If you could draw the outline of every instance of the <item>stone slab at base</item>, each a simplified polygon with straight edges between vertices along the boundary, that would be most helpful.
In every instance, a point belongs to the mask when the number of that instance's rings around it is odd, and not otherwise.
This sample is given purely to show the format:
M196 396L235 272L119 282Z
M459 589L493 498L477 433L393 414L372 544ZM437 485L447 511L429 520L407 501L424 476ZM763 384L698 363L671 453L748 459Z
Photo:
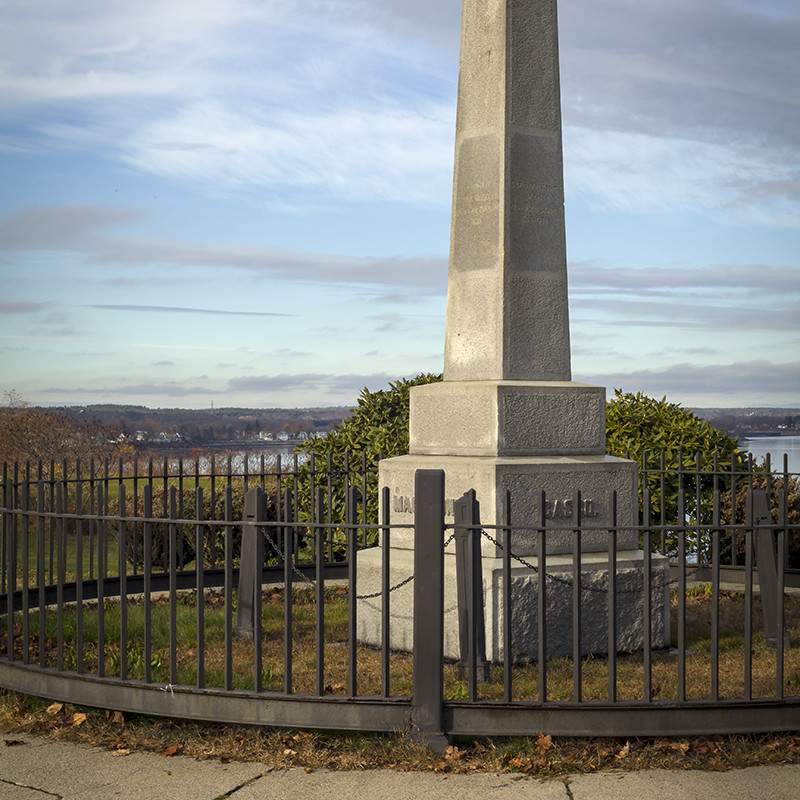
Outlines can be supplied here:
M638 516L637 468L634 462L610 456L544 456L525 458L408 455L381 461L379 465L379 486L390 488L390 523L414 525L414 476L417 469L440 469L445 471L445 510L448 524L453 522L453 503L470 489L474 489L480 506L480 518L483 526L503 525L503 507L506 491L511 492L511 526L534 528L539 525L542 492L546 492L547 553L571 553L575 521L573 491L581 491L582 521L582 550L586 552L608 551L607 527L611 522L609 490L617 491L618 550L635 550L638 546L637 533L625 525L633 525ZM519 556L534 555L538 550L538 536L535 530L515 530L512 535L512 551ZM413 528L392 531L392 547L413 548ZM482 555L490 558L499 557L502 552L485 537L482 541ZM452 543L447 550L452 553L455 547Z
M582 558L582 654L608 654L608 564L606 554L585 554ZM617 652L633 652L643 648L643 559L641 551L618 552L617 567ZM573 615L571 558L566 556L547 557L547 658L571 656ZM537 610L538 574L525 567L512 567L512 651L515 662L537 661L538 657L538 617ZM487 659L494 663L503 663L502 559L484 559L482 563ZM651 647L661 648L669 645L669 559L653 555L651 567ZM390 594L390 647L396 651L413 652L413 581ZM444 653L446 658L456 660L460 658L455 555L445 554ZM373 646L381 646L381 597L357 601L357 635L360 642ZM380 547L359 552L357 560L359 594L370 594L381 590L382 556ZM390 556L390 586L398 585L414 572L413 550L392 548Z

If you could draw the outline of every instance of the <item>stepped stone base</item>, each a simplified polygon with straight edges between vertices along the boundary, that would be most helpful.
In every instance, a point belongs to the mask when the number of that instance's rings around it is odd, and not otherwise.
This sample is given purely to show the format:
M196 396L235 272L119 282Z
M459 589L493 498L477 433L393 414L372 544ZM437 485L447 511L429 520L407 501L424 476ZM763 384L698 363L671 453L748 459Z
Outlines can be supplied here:
M644 628L643 561L641 550L619 552L617 563L617 614L616 651L623 653L642 649ZM608 564L606 554L583 554L582 559L582 598L581 607L582 655L608 654ZM556 556L547 558L547 607L546 626L547 658L572 656L573 597L571 556ZM538 615L537 610L538 574L523 566L512 567L512 654L515 662L537 661L538 657ZM482 559L487 659L494 663L503 663L502 559ZM664 556L653 556L651 567L651 644L654 649L669 645L669 563ZM394 651L413 652L413 581L390 594L390 646ZM444 656L455 661L460 658L456 581L456 563L454 554L445 553ZM359 642L380 647L382 599L378 597L358 601L357 628ZM358 593L365 595L381 590L381 549L374 548L358 553ZM414 572L413 550L391 548L390 585L397 585Z

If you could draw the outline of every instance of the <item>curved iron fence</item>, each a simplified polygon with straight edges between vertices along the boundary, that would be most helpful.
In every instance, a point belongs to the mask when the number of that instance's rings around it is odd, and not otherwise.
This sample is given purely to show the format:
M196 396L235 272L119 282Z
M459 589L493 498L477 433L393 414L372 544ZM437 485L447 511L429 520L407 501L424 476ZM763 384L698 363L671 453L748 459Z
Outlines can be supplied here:
M622 528L605 526L604 579L592 584L580 546L560 560L547 557L548 523L543 517L526 530L538 540L538 555L519 557L511 547L517 528L482 525L474 515L446 525L441 475L421 475L416 496L414 563L403 561L389 545L402 526L390 523L391 497L383 489L381 519L370 519L365 498L366 477L376 466L355 458L344 472L277 462L239 470L148 464L146 471L76 466L3 467L0 620L0 686L79 704L173 717L277 726L414 732L429 742L445 735L510 735L540 733L567 735L655 735L800 730L800 601L789 559L800 533L791 516L791 477L749 473L746 519L736 518L736 485L726 513L719 475L668 476L646 461L643 481L676 479L675 508L656 508L648 488L642 494L642 518L636 528L642 560L633 578L616 548ZM500 553L491 614L481 588L481 538ZM624 645L627 611L635 618L638 646ZM663 630L656 625L660 599L668 596ZM463 560L455 587L447 559ZM413 645L397 645L400 628L413 633ZM561 650L553 649L562 626L569 628ZM711 487L710 503L698 499L701 485ZM592 527L577 521L575 541ZM753 491L768 505L760 517ZM523 611L531 624L516 630Z

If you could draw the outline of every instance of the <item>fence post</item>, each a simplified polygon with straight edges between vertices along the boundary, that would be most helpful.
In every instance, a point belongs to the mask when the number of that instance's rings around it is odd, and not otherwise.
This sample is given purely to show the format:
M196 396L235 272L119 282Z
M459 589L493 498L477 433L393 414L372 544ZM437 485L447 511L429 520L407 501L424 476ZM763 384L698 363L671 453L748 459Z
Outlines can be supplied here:
M751 489L748 493L748 502L750 506L749 518L751 519L756 540L756 560L763 615L765 644L776 648L779 628L777 588L778 583L774 520L769 505L769 497L765 489ZM790 646L788 642L788 631L784 630L783 635L786 646Z
M460 650L460 659L457 665L460 678L469 677L471 693L477 681L488 682L490 666L486 659L484 614L482 582L479 504L474 490L470 490L454 503L456 558Z
M256 524L264 517L258 513L264 502L264 491L259 485L245 492L243 512L236 622L234 628L234 634L239 637L252 638L256 627L255 620L256 596L261 584L261 565L258 560L258 548L257 537L262 533Z
M414 598L414 641L413 694L411 714L412 732L408 737L411 742L420 743L435 752L443 752L450 742L443 729L443 692L444 540L444 472L440 470L418 470L415 475Z

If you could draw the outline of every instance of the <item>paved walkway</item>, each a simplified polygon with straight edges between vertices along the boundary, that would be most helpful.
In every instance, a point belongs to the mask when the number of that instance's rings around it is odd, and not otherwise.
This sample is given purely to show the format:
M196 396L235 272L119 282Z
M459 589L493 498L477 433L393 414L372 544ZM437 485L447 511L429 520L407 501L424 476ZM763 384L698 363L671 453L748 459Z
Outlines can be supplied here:
M471 800L526 798L537 800L649 800L795 800L800 794L800 765L752 768L722 773L693 771L605 772L545 782L502 774L448 775L377 770L358 772L301 769L273 770L257 762L200 761L181 756L169 758L154 753L136 753L116 758L110 751L87 745L53 741L23 734L3 734L2 740L21 740L26 744L10 746L0 742L0 800L113 800L118 797L127 800L291 800L370 798L374 800Z

